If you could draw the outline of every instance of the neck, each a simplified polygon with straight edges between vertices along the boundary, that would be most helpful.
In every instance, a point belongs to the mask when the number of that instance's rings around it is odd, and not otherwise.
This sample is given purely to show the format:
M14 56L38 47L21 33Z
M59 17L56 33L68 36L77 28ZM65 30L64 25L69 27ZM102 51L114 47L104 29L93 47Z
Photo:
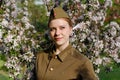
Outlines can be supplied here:
M69 44L69 42L63 45L56 45L56 53L54 54L58 54L66 48Z

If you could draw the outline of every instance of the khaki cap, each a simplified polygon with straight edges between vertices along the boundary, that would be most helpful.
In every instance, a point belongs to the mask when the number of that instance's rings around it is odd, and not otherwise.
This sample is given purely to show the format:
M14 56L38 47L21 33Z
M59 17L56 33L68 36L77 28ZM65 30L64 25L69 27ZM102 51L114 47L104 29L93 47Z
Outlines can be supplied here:
M69 18L68 14L60 7L56 7L52 9L50 15L49 22L54 19L63 18Z

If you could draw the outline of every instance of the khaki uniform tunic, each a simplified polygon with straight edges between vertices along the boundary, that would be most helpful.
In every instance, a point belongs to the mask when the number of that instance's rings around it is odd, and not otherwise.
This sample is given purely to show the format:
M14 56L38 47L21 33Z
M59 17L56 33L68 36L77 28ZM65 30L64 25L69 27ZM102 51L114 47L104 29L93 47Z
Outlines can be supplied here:
M57 56L53 56L53 52L54 53L53 51L51 55L51 52L41 52L37 54L36 61L36 68L37 80L97 80L97 79L94 72L93 67L89 59L81 54L75 49L70 45L58 55Z

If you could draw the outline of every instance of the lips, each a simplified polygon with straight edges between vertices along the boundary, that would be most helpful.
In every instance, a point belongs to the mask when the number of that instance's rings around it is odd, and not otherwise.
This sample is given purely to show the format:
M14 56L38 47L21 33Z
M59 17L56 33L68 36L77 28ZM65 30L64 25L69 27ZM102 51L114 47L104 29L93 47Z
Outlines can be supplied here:
M56 41L59 41L63 38L61 37L59 38L55 38Z

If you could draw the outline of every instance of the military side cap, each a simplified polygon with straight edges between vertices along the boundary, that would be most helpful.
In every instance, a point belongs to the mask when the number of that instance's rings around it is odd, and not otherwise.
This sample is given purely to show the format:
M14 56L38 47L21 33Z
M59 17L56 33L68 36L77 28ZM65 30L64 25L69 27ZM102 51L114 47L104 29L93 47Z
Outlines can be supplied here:
M52 19L65 18L69 18L68 14L60 7L56 7L52 9L50 15L49 21L53 20Z

